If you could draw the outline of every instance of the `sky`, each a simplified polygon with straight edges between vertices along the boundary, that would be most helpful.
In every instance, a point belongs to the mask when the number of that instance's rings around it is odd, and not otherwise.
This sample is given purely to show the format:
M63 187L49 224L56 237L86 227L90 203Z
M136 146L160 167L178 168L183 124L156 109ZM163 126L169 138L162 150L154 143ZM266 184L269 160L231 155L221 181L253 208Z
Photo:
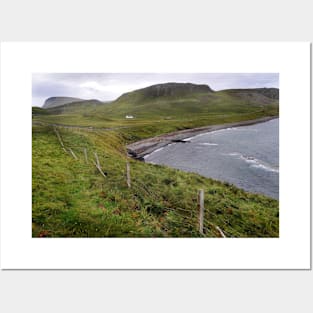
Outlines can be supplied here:
M186 82L198 84L207 84L214 90L218 90L236 88L251 88L274 87L279 88L279 73L33 73L32 78L32 106L42 106L47 98L58 96L65 96L86 99L97 99L101 101L109 101L115 99L124 93L156 84L171 82Z

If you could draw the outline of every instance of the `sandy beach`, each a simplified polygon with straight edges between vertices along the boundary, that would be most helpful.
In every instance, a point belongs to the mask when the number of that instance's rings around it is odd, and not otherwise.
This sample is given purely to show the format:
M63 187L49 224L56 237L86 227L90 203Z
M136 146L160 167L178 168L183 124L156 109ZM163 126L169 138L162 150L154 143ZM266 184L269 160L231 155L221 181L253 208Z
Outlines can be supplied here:
M187 143L186 139L200 134L233 127L246 126L269 121L270 120L278 118L278 116L272 116L270 117L265 117L257 119L238 122L207 126L196 128L177 131L169 133L146 139L130 144L127 147L128 154L132 157L136 159L143 160L145 156L151 153L157 149L159 149L171 143L178 142L185 142Z

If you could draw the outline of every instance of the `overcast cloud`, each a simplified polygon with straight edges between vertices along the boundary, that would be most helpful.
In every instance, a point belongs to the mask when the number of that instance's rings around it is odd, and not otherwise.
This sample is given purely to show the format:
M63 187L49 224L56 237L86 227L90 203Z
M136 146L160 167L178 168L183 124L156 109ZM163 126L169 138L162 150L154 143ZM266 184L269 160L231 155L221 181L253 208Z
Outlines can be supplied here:
M122 94L137 89L160 83L173 82L187 82L199 84L207 84L214 90L218 90L234 88L244 88L279 87L279 73L195 73L142 73L144 74L131 73L34 73L32 84L32 105L37 106L42 106L45 100L50 97L57 96L64 96L75 97L85 99L97 99L103 101L114 100Z

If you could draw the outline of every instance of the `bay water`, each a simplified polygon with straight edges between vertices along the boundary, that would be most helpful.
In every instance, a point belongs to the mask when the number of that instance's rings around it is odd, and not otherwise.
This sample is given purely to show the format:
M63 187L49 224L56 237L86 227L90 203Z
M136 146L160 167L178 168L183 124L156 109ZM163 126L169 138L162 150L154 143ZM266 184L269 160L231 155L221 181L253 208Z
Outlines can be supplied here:
M230 128L220 130L202 134L186 139L184 143L174 143L153 152L145 157L145 162L165 165L185 171L190 172L194 172L204 176L231 183L245 190L266 195L276 199L279 199L279 118L267 122L246 126Z

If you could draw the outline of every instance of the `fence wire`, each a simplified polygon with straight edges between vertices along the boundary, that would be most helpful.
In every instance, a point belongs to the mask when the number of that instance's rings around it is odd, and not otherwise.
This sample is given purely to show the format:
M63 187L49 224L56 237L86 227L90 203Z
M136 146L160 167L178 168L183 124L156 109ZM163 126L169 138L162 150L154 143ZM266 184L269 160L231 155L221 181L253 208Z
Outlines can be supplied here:
M162 206L162 212L168 216L170 214L171 220L170 218L167 222L183 228L189 227L192 233L199 233L199 203L197 202L193 208L187 209L178 206L174 208L170 207ZM223 219L211 210L204 210L203 228L204 236L209 233L217 236L215 237L242 237L242 234L225 221L225 214ZM73 156L77 161L81 161L95 169L97 168L94 164L95 160L94 153L98 154L100 162L100 169L106 173L105 163L106 153L97 151L87 151L88 160L86 163L84 149L88 149L82 145L73 145L69 146L65 145L62 136L54 126L55 133L57 138L60 143L62 149L67 153L70 151L75 152L68 154ZM131 179L131 186L129 189L134 195L143 194L151 200L156 203L162 202L164 194L158 192L154 189L147 186L143 181L137 179L135 174ZM127 187L127 177L126 168L127 156L125 156L125 163L121 162L117 162L114 166L114 174L102 179L107 179L111 187L115 187L119 190L121 186ZM146 174L155 175L156 169L147 165L144 170ZM98 136L103 136L103 132L97 130L93 130L93 133ZM245 225L241 222L239 220L237 226L244 227ZM211 222L212 219L219 222L218 224ZM91 131L87 128L82 130L85 131ZM198 194L194 196L198 199ZM68 131L73 131L69 129L65 129Z

